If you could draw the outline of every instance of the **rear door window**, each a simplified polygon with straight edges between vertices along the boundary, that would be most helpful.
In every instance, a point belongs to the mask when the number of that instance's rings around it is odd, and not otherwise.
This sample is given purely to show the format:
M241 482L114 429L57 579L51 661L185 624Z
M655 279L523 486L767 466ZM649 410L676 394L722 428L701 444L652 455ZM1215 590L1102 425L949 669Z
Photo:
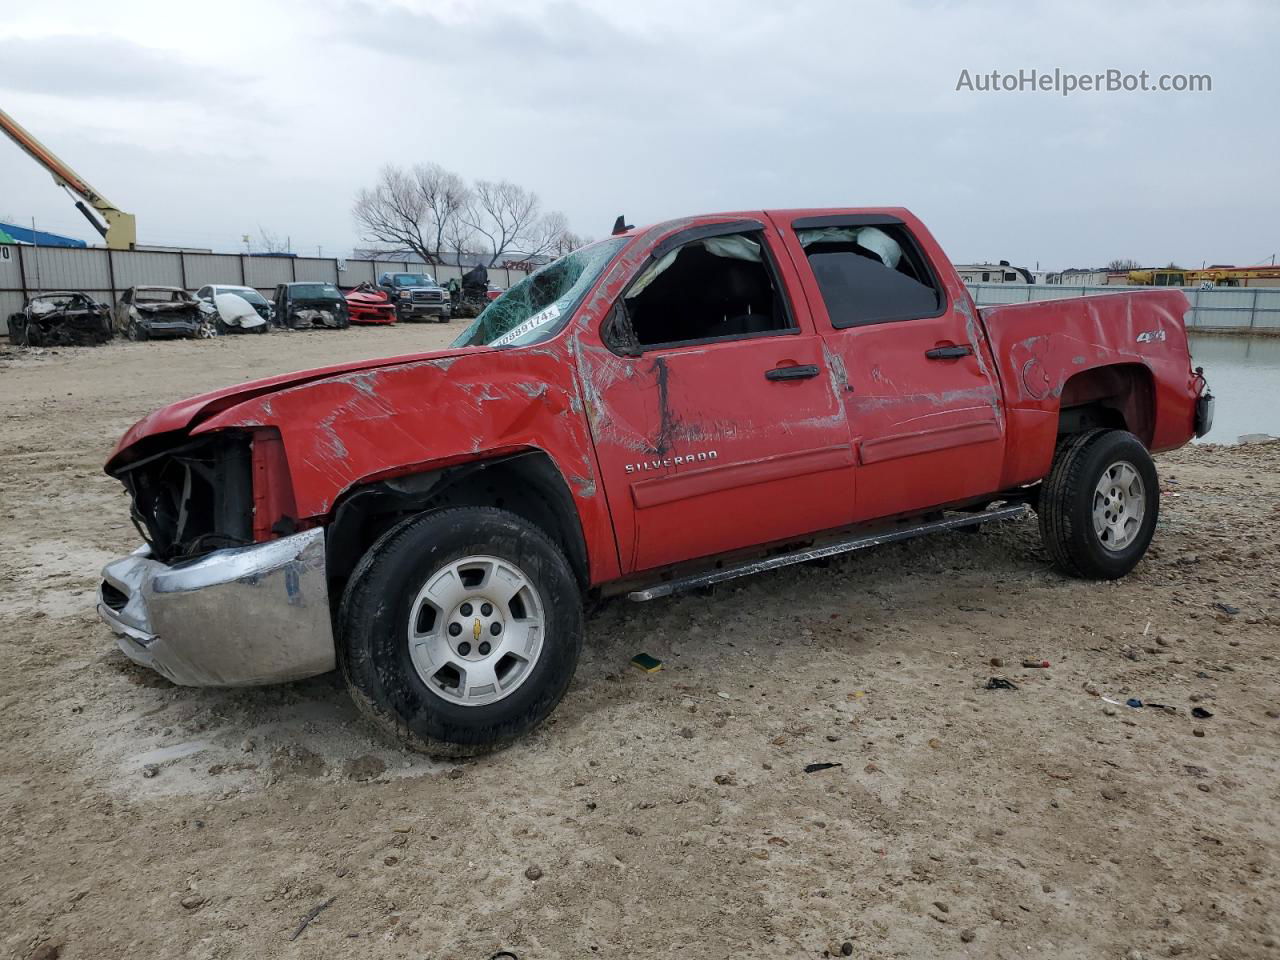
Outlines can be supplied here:
M900 223L840 225L796 229L796 235L816 279L833 326L841 328L935 316L941 312L945 302L940 286L915 242Z

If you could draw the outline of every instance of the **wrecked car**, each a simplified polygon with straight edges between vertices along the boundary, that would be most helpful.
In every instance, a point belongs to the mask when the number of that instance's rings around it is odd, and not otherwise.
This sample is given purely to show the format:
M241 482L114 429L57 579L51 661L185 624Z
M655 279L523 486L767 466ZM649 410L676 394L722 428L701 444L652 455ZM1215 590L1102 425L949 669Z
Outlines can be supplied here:
M270 324L273 317L273 306L256 288L239 285L211 284L200 288L195 292L196 299L201 301L206 316L214 316L216 312L215 307L215 298L220 295L231 294L239 297L248 303L263 320Z
M99 610L128 656L182 685L241 685L291 680L340 667L356 704L380 728L414 748L455 756L494 748L541 723L566 693L583 641L583 598L623 594L639 602L815 559L1036 513L1048 559L1066 575L1101 580L1123 577L1142 559L1154 534L1161 498L1152 452L1174 449L1209 430L1214 406L1202 371L1190 367L1182 291L1156 290L978 308L938 244L918 218L900 208L759 211L693 217L619 231L535 271L491 304L446 350L349 363L232 386L157 409L126 432L104 468L127 489L146 546L104 568Z
M397 311L388 294L370 283L366 282L354 287L344 293L349 310L351 322L361 324L394 324L397 319Z
M380 275L377 284L395 304L399 318L403 320L414 320L422 318L433 318L440 322L448 322L451 316L452 308L445 290L435 280L429 273L397 273L387 272Z
M21 312L11 314L8 319L8 334L11 343L19 346L92 345L106 343L114 337L110 308L81 292L65 291L53 291L32 296L26 302Z
M130 340L141 341L159 337L211 337L215 332L200 308L199 302L187 291L177 287L137 285L123 292L115 309L115 329Z
M348 303L336 285L325 282L296 282L277 285L274 299L274 321L277 325L292 329L326 328L345 329L350 325L350 315Z
M219 293L213 297L211 303L201 302L201 310L205 315L206 323L211 323L217 335L222 336L234 333L252 333L263 334L268 332L269 324L248 300L236 293Z
M465 272L459 279L449 281L449 291L453 315L462 318L472 318L478 315L490 302L501 295L501 291L493 295L493 285L488 282L488 269L481 264Z

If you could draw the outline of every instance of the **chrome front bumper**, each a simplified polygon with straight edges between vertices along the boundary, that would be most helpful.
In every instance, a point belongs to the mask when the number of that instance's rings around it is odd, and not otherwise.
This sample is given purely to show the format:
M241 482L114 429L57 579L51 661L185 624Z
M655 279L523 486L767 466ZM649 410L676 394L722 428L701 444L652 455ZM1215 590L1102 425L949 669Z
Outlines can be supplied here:
M326 576L324 530L318 528L284 538L244 547L219 550L182 565L170 566L151 559L148 547L105 566L97 610L116 635L123 653L181 686L244 686L290 681L331 671L336 663Z

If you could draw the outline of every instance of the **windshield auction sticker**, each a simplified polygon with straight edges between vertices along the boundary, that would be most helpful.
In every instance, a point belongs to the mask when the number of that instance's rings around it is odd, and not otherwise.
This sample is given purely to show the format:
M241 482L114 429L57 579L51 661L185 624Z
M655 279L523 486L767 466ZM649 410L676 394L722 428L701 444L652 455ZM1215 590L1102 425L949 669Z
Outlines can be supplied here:
M510 344L534 330L559 318L561 312L557 304L553 304L527 319L500 337L492 341L489 346L498 347Z

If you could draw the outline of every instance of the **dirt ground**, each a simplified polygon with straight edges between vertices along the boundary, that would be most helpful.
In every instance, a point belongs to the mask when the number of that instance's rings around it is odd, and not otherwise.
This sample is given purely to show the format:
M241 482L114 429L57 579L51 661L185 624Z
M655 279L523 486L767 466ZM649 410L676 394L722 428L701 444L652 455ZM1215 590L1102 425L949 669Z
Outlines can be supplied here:
M336 677L237 693L177 688L126 661L92 610L99 566L137 545L122 490L99 469L120 432L155 406L218 385L337 360L410 351L446 343L457 324L23 352L0 347L0 725L0 956L74 958L417 958L682 957L860 957L1280 957L1280 472L1280 445L1190 448L1159 458L1165 501L1149 559L1117 585L1069 581L1050 571L1033 521L944 536L739 581L707 595L635 605L620 599L592 618L578 676L552 721L513 749L459 766L402 754L362 725ZM627 664L641 650L664 661L664 670L645 675ZM986 690L991 675L1008 676L1017 690ZM1022 669L1023 658L1049 660L1049 669Z

